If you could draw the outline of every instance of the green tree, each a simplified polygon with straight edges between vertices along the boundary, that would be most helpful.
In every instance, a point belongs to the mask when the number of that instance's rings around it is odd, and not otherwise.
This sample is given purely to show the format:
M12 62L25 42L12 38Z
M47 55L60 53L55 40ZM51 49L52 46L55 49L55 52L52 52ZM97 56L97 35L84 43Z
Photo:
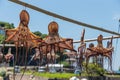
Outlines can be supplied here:
M11 29L15 28L13 23L3 22L0 21L0 27L3 28L7 29ZM5 34L4 30L1 30L0 33L0 44L3 43L3 42L5 38L5 36L4 32Z
M41 38L45 38L47 35L48 34L43 34L42 33Z
M39 31L32 32L34 33L34 34L41 37L41 38L45 38L47 35L48 34L43 34Z
M41 37L42 33L40 31L37 31L33 32L34 34Z
M88 73L91 74L103 75L105 73L105 69L96 64L90 63L89 62L87 69ZM84 67L85 65L87 63L84 63Z
M0 27L4 27L6 29L10 29L15 28L13 23L4 22L0 22Z

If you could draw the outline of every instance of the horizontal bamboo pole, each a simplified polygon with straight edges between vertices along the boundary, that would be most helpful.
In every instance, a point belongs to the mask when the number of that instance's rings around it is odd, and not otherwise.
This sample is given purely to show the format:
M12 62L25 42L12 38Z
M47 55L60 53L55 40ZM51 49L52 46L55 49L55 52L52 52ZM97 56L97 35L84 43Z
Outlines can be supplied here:
M120 34L116 32L112 31L102 28L88 24L75 20L62 16L52 12L42 9L27 3L23 2L20 0L8 0L10 1L24 6L32 9L45 14L51 16L64 20L72 23L86 27L90 28L104 32L116 35L119 35L120 37Z
M95 39L88 39L84 40L84 42L88 42L97 41L97 38L93 38ZM111 35L110 37L104 37L103 40L106 40L111 39ZM79 40L77 40L72 43L80 43L82 41ZM120 36L113 36L113 39L120 38Z

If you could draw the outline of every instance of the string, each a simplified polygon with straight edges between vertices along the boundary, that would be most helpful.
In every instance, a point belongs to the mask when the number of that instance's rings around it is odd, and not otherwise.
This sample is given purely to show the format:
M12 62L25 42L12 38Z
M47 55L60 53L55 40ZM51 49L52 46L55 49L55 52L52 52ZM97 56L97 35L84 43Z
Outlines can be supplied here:
M23 5L23 10L26 10L26 5L27 4Z

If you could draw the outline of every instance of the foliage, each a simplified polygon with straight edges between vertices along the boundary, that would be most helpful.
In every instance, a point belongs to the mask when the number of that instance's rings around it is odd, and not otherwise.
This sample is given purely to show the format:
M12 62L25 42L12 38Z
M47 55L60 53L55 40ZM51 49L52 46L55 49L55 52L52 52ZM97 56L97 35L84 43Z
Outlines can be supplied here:
M104 69L98 65L97 64L89 63L87 68L87 72L90 74L92 74L103 75L105 73L105 69Z
M42 33L41 38L43 38L47 37L47 34L43 34Z
M62 53L58 51L57 53L56 53L59 57L56 59L57 63L61 63L62 62L66 64L65 61L67 57L68 59L68 56L67 55Z
M42 39L46 37L48 35L46 34L42 34L40 31L37 31L33 32L34 34L41 37Z
M69 62L65 61L62 61L61 64L63 64L65 66L70 66Z
M5 77L6 75L6 69L2 67L1 69L0 67L0 75L1 77Z
M5 38L5 36L1 34L0 35L0 44L3 43L3 42Z
M15 28L13 23L9 24L11 23L5 22L0 22L0 26L5 28L6 29L10 29Z
M39 31L36 31L32 33L36 34L34 35L40 36L43 34Z
M0 76L3 77L7 74L5 73L7 72L3 71L1 73L0 71Z

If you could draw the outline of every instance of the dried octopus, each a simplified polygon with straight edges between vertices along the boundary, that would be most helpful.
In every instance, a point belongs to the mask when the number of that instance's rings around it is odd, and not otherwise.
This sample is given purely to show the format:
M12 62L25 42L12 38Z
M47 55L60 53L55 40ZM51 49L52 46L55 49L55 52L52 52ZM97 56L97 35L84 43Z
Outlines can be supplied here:
M1 47L0 49L0 63L4 62L9 63L11 59L12 57L13 59L13 54L11 54L11 48L8 49L8 53L5 55L3 54L2 49Z
M35 35L31 32L30 31L28 26L29 20L29 15L27 11L26 10L22 10L20 13L20 22L18 27L14 29L7 29L6 32L7 39L4 41L9 42L14 42L16 49L16 54L14 66L17 64L18 66L20 62L19 61L19 60L23 62L21 63L24 63L25 66L24 71L22 75L20 80L21 80L23 76L27 66L27 59L28 53L30 48L35 47L38 45L38 41L39 43L42 39L39 37ZM21 53L23 54L21 59L20 57ZM14 74L14 80L15 78L15 72Z
M6 31L7 39L4 41L9 42L14 42L14 43L16 47L16 61L19 60L18 47L25 47L26 49L26 54L25 52L27 58L28 49L32 47L34 47L38 45L38 41L41 41L41 38L35 35L31 32L30 31L28 26L29 20L29 15L27 11L26 10L22 10L20 14L20 22L18 27L14 29L7 29Z
M80 43L81 43L79 48L78 46L78 64L81 70L82 70L82 66L84 66L82 64L84 60L84 57L86 48L86 44L84 42L85 29L83 29L81 37L81 39Z
M55 58L54 57L56 56L51 54L55 54L57 52L61 52L65 49L72 50L70 51L75 51L73 48L73 39L63 38L59 36L58 29L58 24L57 23L53 21L54 22L52 22L48 25L48 29L49 33L47 37L44 39L43 40L39 45L40 52L44 55L46 55L46 58L48 53L51 55L51 59L54 59L52 60L53 61L49 60L46 61L50 61L53 63Z
M11 47L10 49L9 47L8 52L5 56L5 59L7 63L9 63L12 57L14 60L14 57L12 53L11 52Z
M90 48L87 48L86 52L86 56L85 54L87 63L88 65L89 58L94 56L95 57L99 56L100 55L104 57L107 57L110 61L111 71L112 69L112 51L113 53L112 40L114 38L111 38L111 42L109 43L107 48L104 48L103 46L102 39L103 41L103 36L101 35L99 35L97 40L98 44L97 47L94 47L94 44L90 44L89 47Z

